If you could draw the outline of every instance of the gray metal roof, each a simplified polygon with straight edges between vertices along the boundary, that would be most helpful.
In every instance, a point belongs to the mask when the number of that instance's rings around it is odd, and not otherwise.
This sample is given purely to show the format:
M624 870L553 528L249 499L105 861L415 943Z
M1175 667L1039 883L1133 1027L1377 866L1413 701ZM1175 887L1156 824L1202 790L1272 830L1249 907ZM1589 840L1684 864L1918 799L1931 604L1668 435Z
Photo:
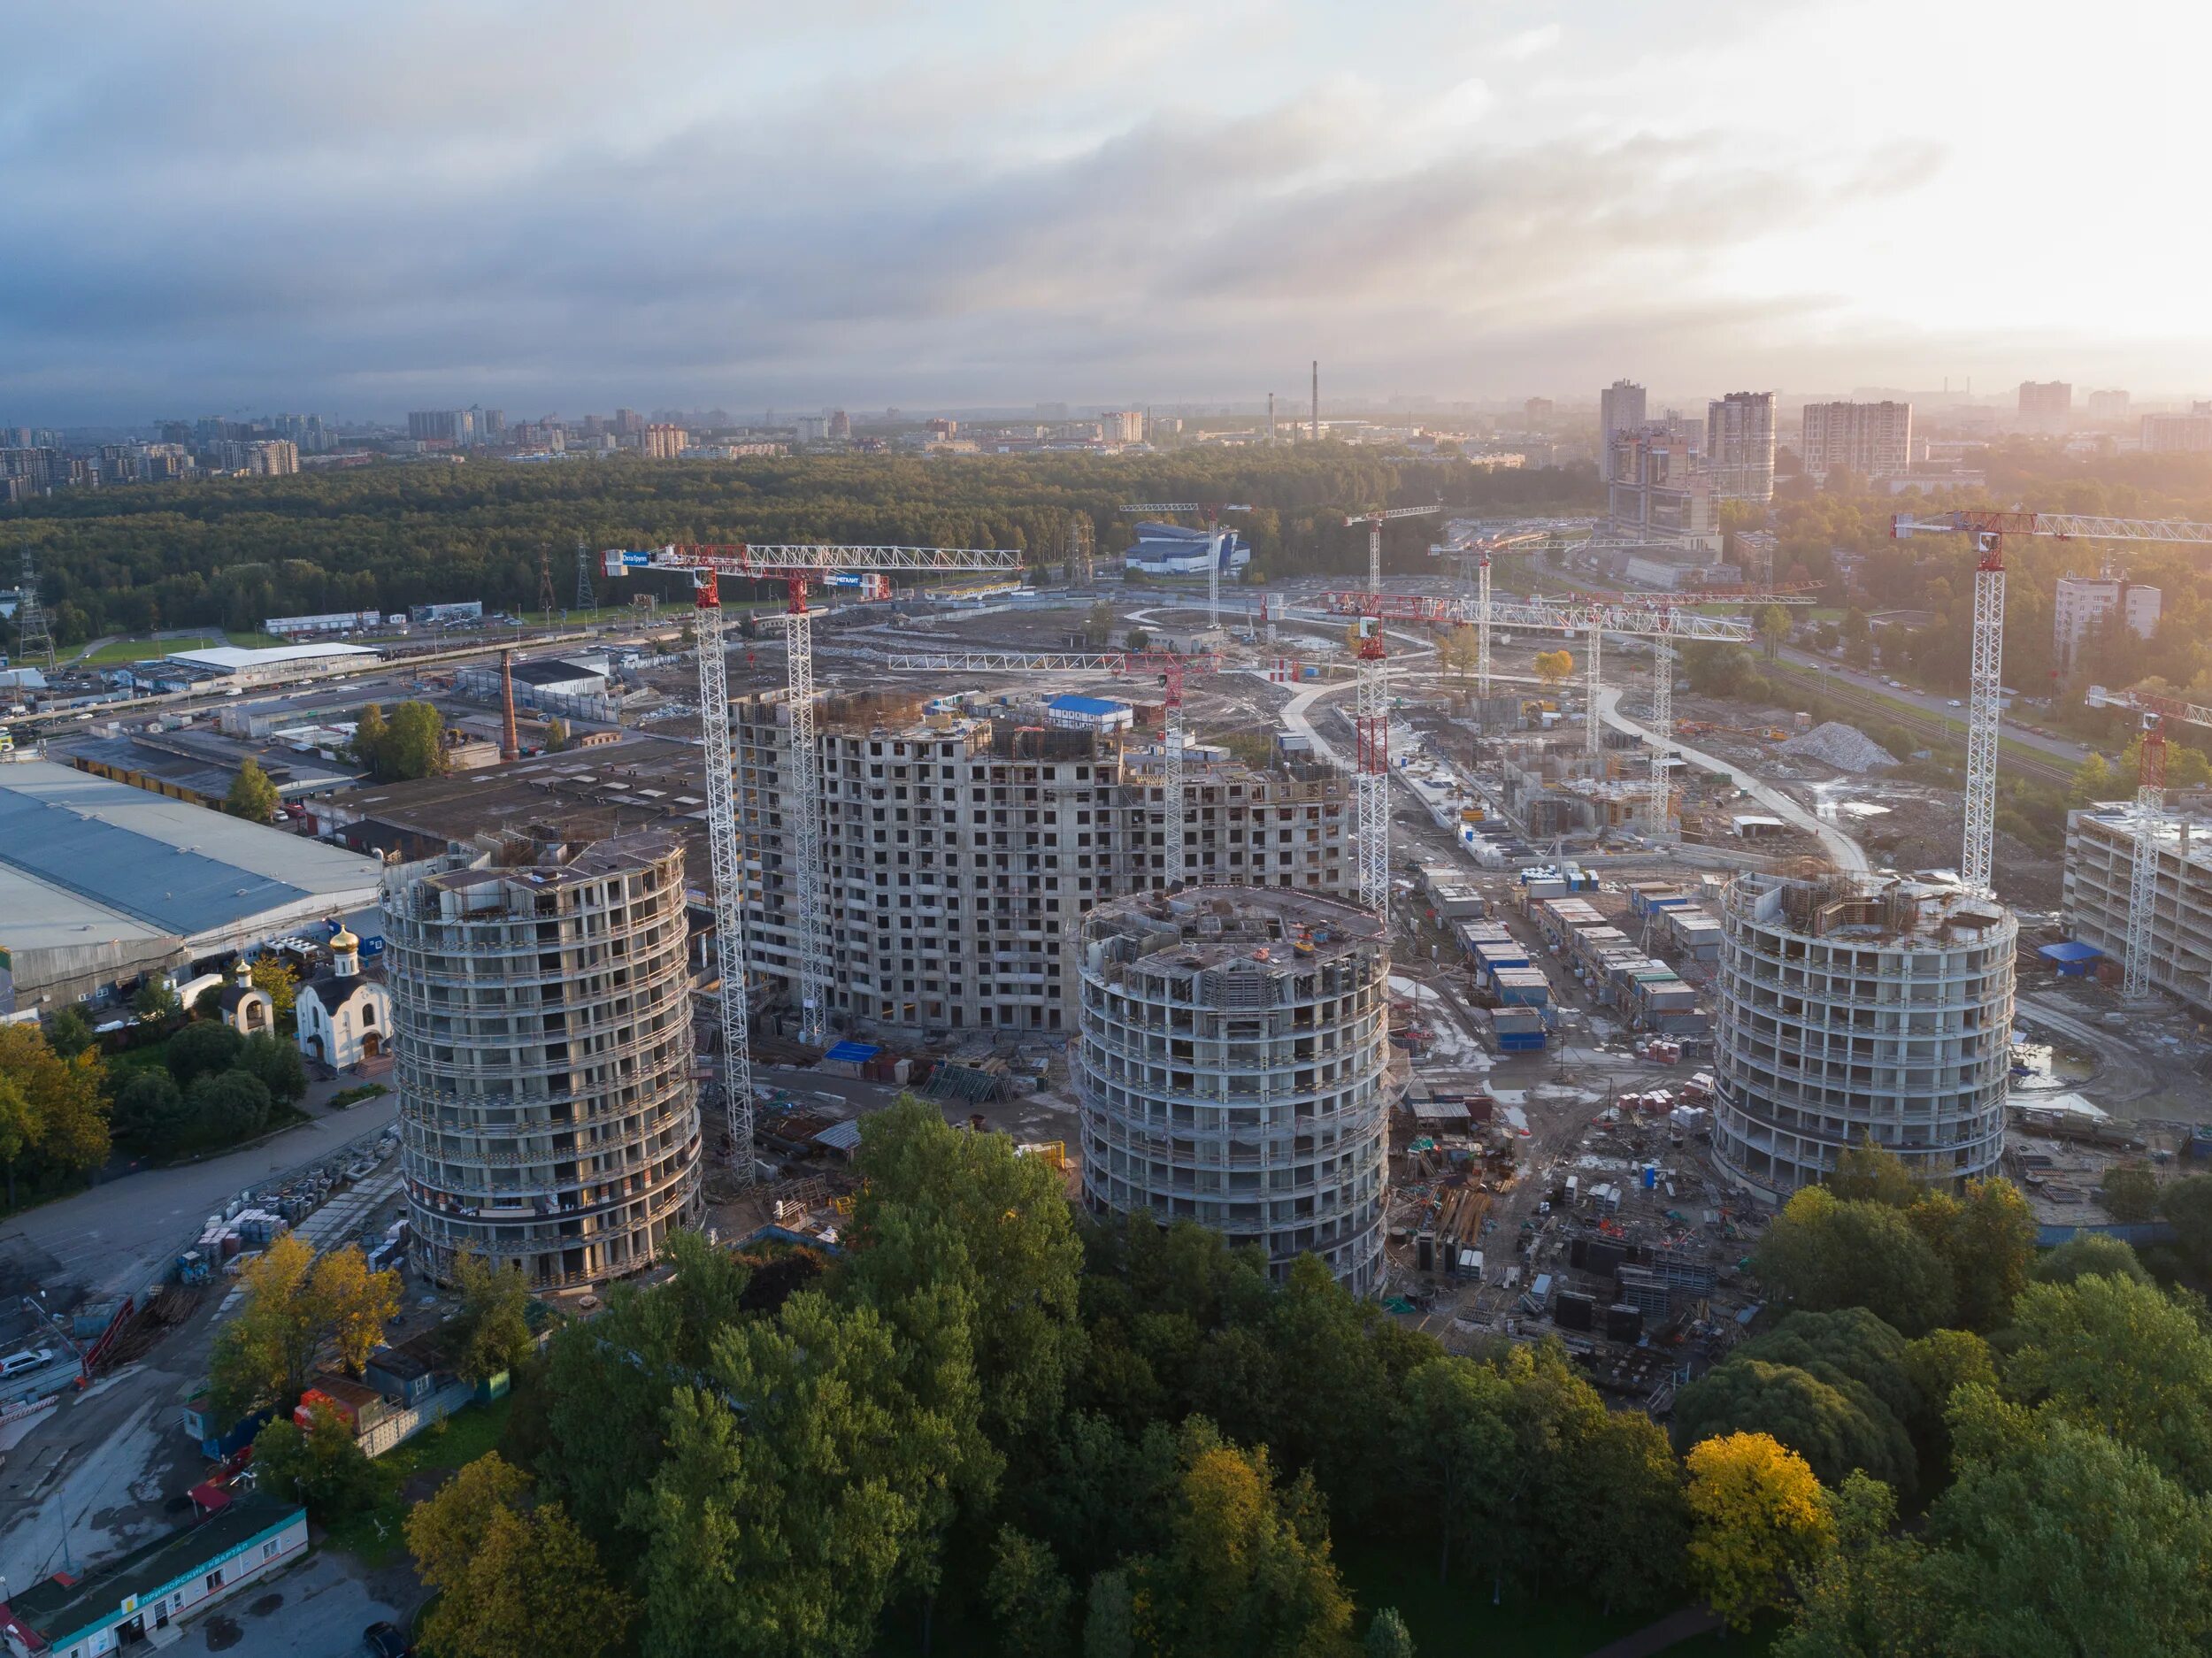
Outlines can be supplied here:
M380 870L374 859L43 761L0 764L0 918L22 944L14 922L16 916L79 910L86 921L120 917L165 933L188 938L302 902L326 897L335 909L365 902L376 890ZM79 903L56 902L56 893L72 895ZM29 888L50 889L34 904Z

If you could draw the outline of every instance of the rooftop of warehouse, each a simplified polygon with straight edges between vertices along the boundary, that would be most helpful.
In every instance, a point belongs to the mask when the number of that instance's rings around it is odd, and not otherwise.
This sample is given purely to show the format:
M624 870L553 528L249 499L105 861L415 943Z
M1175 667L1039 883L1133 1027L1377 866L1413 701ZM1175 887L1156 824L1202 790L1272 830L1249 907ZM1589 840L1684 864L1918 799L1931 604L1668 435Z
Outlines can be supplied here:
M337 643L321 643L260 648L220 647L171 653L165 660L176 664L225 672L245 669L283 665L288 663L349 656L376 657L380 653L371 648Z
M55 948L99 938L168 934L189 938L286 905L318 897L350 903L375 892L380 866L362 856L48 761L32 761L0 767L0 916L9 944Z

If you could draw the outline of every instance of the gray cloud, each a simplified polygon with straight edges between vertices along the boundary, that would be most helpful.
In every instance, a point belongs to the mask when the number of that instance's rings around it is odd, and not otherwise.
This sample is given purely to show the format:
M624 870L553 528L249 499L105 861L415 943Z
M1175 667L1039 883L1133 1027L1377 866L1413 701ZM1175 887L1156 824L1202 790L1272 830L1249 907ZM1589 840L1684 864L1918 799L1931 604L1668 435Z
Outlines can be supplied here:
M1023 402L1036 397L1251 397L1323 356L1335 388L1479 395L1594 384L1620 371L1776 382L1772 355L1836 314L1819 291L1723 303L1706 280L1717 250L1915 187L1941 157L1908 145L1813 170L1724 134L1520 139L1482 124L1400 142L1394 92L1325 60L1270 97L1201 57L1220 35L1185 12L1128 12L1073 34L916 28L911 9L850 0L807 12L398 9L385 26L301 8L182 27L157 13L141 35L35 33L0 72L0 139L32 159L10 178L0 276L0 417L121 419L237 405L388 413L426 401L499 401L513 413L612 404ZM1531 37L1545 14L1502 17L1432 89L1560 62L1578 43ZM1330 9L1258 8L1289 38L1322 28Z

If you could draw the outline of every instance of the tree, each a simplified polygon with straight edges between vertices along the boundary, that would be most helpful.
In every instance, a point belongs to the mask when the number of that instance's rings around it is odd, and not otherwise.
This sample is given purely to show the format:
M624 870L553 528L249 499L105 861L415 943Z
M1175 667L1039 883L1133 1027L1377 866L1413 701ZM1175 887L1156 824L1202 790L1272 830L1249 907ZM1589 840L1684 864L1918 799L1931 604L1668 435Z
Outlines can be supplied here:
M151 1022L172 1018L180 1010L180 1003L175 986L164 975L149 975L134 995L132 1004L134 1012L142 1020Z
M548 720L546 747L548 752L556 753L565 751L570 745L570 732L565 721L555 716Z
M307 1243L288 1232L273 1240L265 1253L240 1273L244 1299L241 1310L218 1334L211 1365L211 1387L218 1414L229 1420L264 1405L286 1411L297 1401L326 1347L340 1365L357 1374L398 1309L399 1275L390 1270L371 1273L359 1247L349 1245L316 1258Z
M1902 1214L1878 1203L1839 1200L1824 1187L1808 1187L1795 1194L1777 1217L1754 1256L1754 1269L1780 1298L1799 1308L1818 1311L1863 1306L1909 1336L1947 1323L1956 1297L1951 1268Z
M2044 1254L2031 1270L2035 1282L2066 1285L2089 1274L2130 1278L2146 1284L2151 1279L2131 1247L2120 1240L2105 1233L2081 1232Z
M271 821L280 803L280 794L255 758L250 756L244 759L227 792L224 810L231 815L264 825Z
M2212 1338L2193 1309L2151 1285L2130 1278L2085 1276L2068 1285L2031 1284L2014 1304L2016 1346L2003 1369L2010 1395L2104 1432L2145 1453L2168 1475L2196 1492L2212 1491Z
M1781 1605L1826 1554L1834 1542L1834 1524L1827 1497L1805 1461L1764 1433L1738 1433L1702 1441L1688 1454L1688 1502L1694 1527L1687 1552L1689 1577L1713 1608L1733 1628L1746 1629L1759 1611Z
M322 1525L374 1505L386 1486L383 1470L365 1454L346 1419L332 1407L319 1401L308 1406L309 1424L303 1429L291 1417L280 1416L264 1426L255 1439L253 1459L257 1488L265 1493L302 1502Z
M1770 1439L1801 1458L1823 1483L1838 1483L1853 1470L1863 1470L1893 1485L1909 1487L1916 1471L1912 1447L1901 1423L1865 1388L1837 1375L1824 1379L1798 1366L1734 1356L1680 1392L1677 1403L1676 1432L1683 1443L1692 1446L1732 1433Z
M191 1118L181 1092L166 1071L145 1069L132 1072L117 1091L111 1105L111 1128L149 1155L162 1155L189 1138Z
M1895 1496L1879 1480L1855 1473L1832 1495L1832 1508L1836 1519L1837 1546L1801 1585L1802 1600L1791 1627L1771 1648L1778 1658L1882 1658L1937 1653L1944 1618L1926 1548L1918 1539L1892 1536L1896 1516Z
M493 1264L477 1251L465 1249L455 1257L454 1278L461 1299L460 1321L465 1332L458 1372L466 1380L481 1383L495 1376L518 1369L536 1348L526 1316L531 1299L528 1284L518 1263Z
M2161 1472L2152 1457L2094 1427L2047 1412L2004 1408L1986 1388L1965 1388L1952 1414L1960 1465L1958 1478L1930 1514L1933 1600L1944 1609L1945 1652L2006 1654L2006 1658L2084 1658L2121 1653L2149 1658L2197 1658L2212 1631L2212 1515L2205 1501Z
M248 1138L265 1128L273 1102L269 1089L257 1078L243 1070L234 1070L198 1077L184 1094L194 1139L215 1144Z
M18 1166L28 1167L40 1174L74 1174L104 1163L110 1151L105 1069L97 1053L87 1048L68 1057L47 1042L36 1027L20 1024L0 1026L0 1078L12 1083L21 1103L9 1108L13 1125L8 1140L20 1140L22 1149L6 1164L10 1207L13 1207Z
M383 756L388 737L388 728L380 705L373 703L361 710L357 718L352 749L354 763L367 769L382 781Z
M64 1060L72 1060L96 1047L96 1038L89 1022L79 1009L69 1006L61 1009L45 1022L45 1040L53 1051Z
M998 1532L983 1595L998 1634L1000 1648L1009 1658L1058 1658L1068 1650L1069 1623L1074 1593L1048 1547L1011 1528L1002 1526Z
M288 1025L293 1017L299 979L297 972L285 960L272 955L256 956L250 965L251 985L270 995L274 1019L281 1025Z
M224 1072L237 1068L246 1039L233 1026L216 1021L196 1021L175 1033L168 1041L165 1055L166 1067L180 1086L188 1086L202 1076Z
M873 1639L879 1612L895 1588L929 1584L935 1571L934 1539L950 1514L949 1485L961 1454L959 1427L922 1405L908 1388L893 1331L871 1306L840 1308L816 1292L792 1296L774 1320L734 1324L716 1337L703 1386L677 1386L665 1412L666 1457L635 1505L638 1521L649 1540L641 1574L657 1651L679 1658L788 1654L856 1655Z
M1548 691L1555 694L1566 679L1574 673L1575 664L1572 654L1564 649L1537 653L1533 660L1534 669Z
M1087 642L1094 648L1102 648L1110 641L1115 618L1112 607L1103 600L1099 600L1092 605L1087 614L1084 632Z
M1126 1574L1120 1570L1105 1570L1093 1577L1087 1596L1083 1639L1083 1658L1133 1658L1135 1648L1135 1618L1133 1595Z
M1141 1562L1134 1572L1140 1631L1155 1649L1180 1653L1286 1653L1313 1655L1349 1654L1353 1608L1332 1562L1325 1520L1310 1476L1302 1473L1286 1488L1277 1488L1265 1449L1240 1450L1201 1434L1194 1438L1169 1523L1170 1541L1164 1554Z
M1763 643L1765 657L1770 661L1776 658L1780 645L1787 641L1792 632L1792 623L1787 610L1783 606L1770 604L1762 608L1756 618L1755 628Z
M404 1530L418 1574L436 1593L422 1626L426 1646L453 1658L540 1658L552 1653L596 1658L622 1650L638 1604L610 1581L595 1548L555 1500L526 1503L529 1478L492 1451L471 1462L409 1514Z
M1457 1357L1439 1357L1421 1365L1407 1376L1401 1398L1400 1464L1435 1524L1439 1582L1448 1581L1455 1544L1463 1561L1478 1561L1490 1551L1495 1531L1506 1524L1506 1506L1517 1482L1518 1443L1510 1417L1512 1389L1502 1375L1491 1367Z
M1022 1434L1056 1416L1068 1372L1082 1351L1083 1332L1077 1315L1081 1250L1056 1170L1041 1159L1018 1156L1008 1135L972 1133L949 1126L936 1105L903 1095L892 1108L864 1119L856 1164L864 1178L847 1230L847 1284L895 1323L911 1297L930 1283L950 1285L976 1309L973 1370L982 1393L983 1423L996 1440Z
M1824 1184L1827 1190L1839 1200L1874 1201L1895 1209L1909 1209L1929 1190L1896 1154L1875 1141L1870 1133L1858 1143L1840 1151Z
M2108 1166L2098 1191L2099 1200L2116 1222L2135 1224L2150 1221L2156 1216L2158 1205L2158 1183L2147 1164L2138 1162Z
M1364 1658L1416 1658L1415 1644L1403 1619L1394 1608L1383 1608L1377 1611L1369 1624L1363 1647Z
M2093 752L2076 769L2069 790L2070 803L2081 806L2114 798L2116 788L2112 769L2101 756Z
M1863 611L1855 608L1847 611L1841 628L1846 662L1852 666L1863 669L1872 664L1874 654L1870 621Z
M1907 1218L1937 1252L1955 1288L1955 1319L1963 1326L1978 1330L1995 1330L2006 1321L2015 1297L2025 1284L2035 1251L2037 1223L2024 1196L2008 1179L1993 1178L1968 1181L1962 1199L1932 1192L1920 1198L1907 1213Z
M304 1066L296 1044L265 1031L247 1038L238 1054L235 1068L260 1080L274 1101L288 1103L303 1096L308 1084Z
M2160 1195L2160 1214L2174 1226L2177 1250L2199 1278L2212 1277L2212 1175L2193 1174L2168 1184Z
M15 1170L18 1163L35 1140L39 1124L22 1086L15 1078L0 1073L0 1167L4 1167L8 1207L12 1209L15 1201Z
M710 1246L696 1232L672 1232L666 1247L673 1277L647 1288L614 1285L598 1317L561 1326L549 1344L543 1385L548 1436L564 1453L541 1471L550 1494L557 1495L617 1574L627 1578L644 1544L644 1518L633 1499L649 1486L669 1454L664 1418L678 1385L693 1385L707 1372L716 1337L741 1318L751 1274L739 1256Z

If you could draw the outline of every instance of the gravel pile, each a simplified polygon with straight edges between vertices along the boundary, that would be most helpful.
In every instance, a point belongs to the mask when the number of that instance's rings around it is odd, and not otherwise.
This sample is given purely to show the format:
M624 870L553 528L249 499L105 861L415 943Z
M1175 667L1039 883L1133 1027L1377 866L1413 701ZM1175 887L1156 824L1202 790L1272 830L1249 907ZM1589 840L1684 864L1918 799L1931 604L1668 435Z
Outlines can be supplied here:
M1897 766L1899 760L1856 728L1842 722L1828 721L1781 744L1779 753L1812 759L1849 773L1861 773Z

